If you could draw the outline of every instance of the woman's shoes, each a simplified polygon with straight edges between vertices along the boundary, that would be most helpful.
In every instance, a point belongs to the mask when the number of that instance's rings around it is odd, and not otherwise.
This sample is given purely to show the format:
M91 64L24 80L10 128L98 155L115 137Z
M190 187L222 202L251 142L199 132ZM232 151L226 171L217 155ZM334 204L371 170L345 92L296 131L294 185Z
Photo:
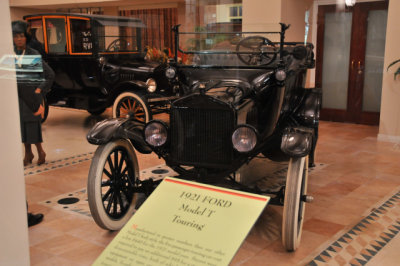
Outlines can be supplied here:
M34 157L35 156L31 153L32 154L25 154L25 156L23 162L24 166L28 166L26 165L31 164Z
M39 154L39 158L37 162L38 165L44 164L45 162L46 153L44 152L40 153Z
M23 159L24 166L26 166L32 163L34 156L33 154L25 154L24 161ZM37 162L38 165L44 164L45 162L46 153L44 152L40 153L39 154L39 158Z

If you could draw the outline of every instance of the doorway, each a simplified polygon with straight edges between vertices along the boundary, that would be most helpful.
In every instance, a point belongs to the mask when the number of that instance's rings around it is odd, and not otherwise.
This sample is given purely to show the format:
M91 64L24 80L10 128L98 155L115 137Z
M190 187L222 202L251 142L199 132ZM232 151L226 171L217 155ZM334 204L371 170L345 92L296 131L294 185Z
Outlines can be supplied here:
M368 2L358 3L341 11L336 10L336 5L319 6L318 13L317 45L316 86L323 89L323 97L321 115L322 120L378 125L379 121L382 84L382 78L386 33L387 14L388 2Z

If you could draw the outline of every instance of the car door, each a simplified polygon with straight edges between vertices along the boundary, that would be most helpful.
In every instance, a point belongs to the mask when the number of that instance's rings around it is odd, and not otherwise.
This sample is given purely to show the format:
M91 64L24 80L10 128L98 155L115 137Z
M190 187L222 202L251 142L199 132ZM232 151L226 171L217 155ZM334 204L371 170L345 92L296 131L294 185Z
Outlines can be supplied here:
M73 90L76 93L86 93L87 88L93 88L98 87L97 78L97 65L93 57L93 45L91 35L90 19L85 17L61 16L50 15L43 17L45 27L44 34L46 52L48 62L55 72L55 89L68 91L69 95Z
M67 22L68 34L70 43L68 52L70 56L68 61L70 65L70 71L75 73L74 75L76 86L84 89L85 93L89 93L93 90L97 90L99 86L99 65L93 54L94 44L93 40L91 19L84 17L79 17L69 16ZM96 91L92 92L96 94Z

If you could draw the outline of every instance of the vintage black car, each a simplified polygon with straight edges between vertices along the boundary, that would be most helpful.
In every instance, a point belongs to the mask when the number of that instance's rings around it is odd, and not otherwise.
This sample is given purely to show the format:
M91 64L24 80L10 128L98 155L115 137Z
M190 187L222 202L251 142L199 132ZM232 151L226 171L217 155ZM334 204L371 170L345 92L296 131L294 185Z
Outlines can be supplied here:
M47 95L46 118L48 110L48 105L60 106L86 110L90 113L96 115L101 114L108 107L113 106L113 117L125 116L129 113L134 114L145 123L151 119L153 107L160 111L172 99L176 98L179 92L170 87L164 73L163 64L145 60L146 52L142 39L142 30L145 26L139 19L124 17L112 16L60 13L47 13L24 16L24 18L28 23L32 38L30 45L39 51L55 72L55 81L51 90Z
M154 152L165 160L166 164L179 174L179 178L214 184L254 193L272 195L270 203L283 206L282 239L286 250L294 250L298 247L301 236L305 203L313 200L307 193L308 167L314 165L314 153L317 140L321 94L319 90L304 87L307 70L314 67L313 45L284 41L287 25L281 24L278 31L253 33L179 32L179 26L174 27L176 45L175 58L165 70L166 77L185 92L184 96L171 103L168 120L153 120L144 124L132 118L104 120L95 125L87 136L89 142L99 146L94 155L88 177L88 187L89 205L93 218L100 227L111 230L120 229L140 204L141 195L148 196L161 180L141 180L135 150L142 153ZM240 168L257 156L266 158L265 163L273 161L288 161L286 183L276 192L243 182L237 174ZM180 42L192 44L185 48L179 47Z

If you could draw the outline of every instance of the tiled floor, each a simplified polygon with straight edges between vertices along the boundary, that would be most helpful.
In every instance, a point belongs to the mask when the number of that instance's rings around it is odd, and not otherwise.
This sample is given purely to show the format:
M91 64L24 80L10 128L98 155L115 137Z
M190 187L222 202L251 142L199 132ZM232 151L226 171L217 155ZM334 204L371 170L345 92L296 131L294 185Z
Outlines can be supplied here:
M400 143L377 142L378 127L326 122L321 122L316 161L320 165L310 174L308 191L316 198L313 203L307 205L301 245L296 252L289 253L284 250L281 243L281 231L282 208L268 205L232 261L233 265L399 265L400 257L399 249L400 209ZM31 265L90 265L117 233L105 231L97 226L88 214L84 195L91 158L96 147L87 143L85 136L90 127L98 120L110 116L109 110L101 117L93 117L83 111L51 108L49 117L43 126L47 163L39 167L32 165L25 168L26 190L30 211L44 213L45 217L42 223L29 229ZM137 153L141 171L164 163L153 154L144 155ZM82 197L78 205L64 205L55 203L61 197Z

